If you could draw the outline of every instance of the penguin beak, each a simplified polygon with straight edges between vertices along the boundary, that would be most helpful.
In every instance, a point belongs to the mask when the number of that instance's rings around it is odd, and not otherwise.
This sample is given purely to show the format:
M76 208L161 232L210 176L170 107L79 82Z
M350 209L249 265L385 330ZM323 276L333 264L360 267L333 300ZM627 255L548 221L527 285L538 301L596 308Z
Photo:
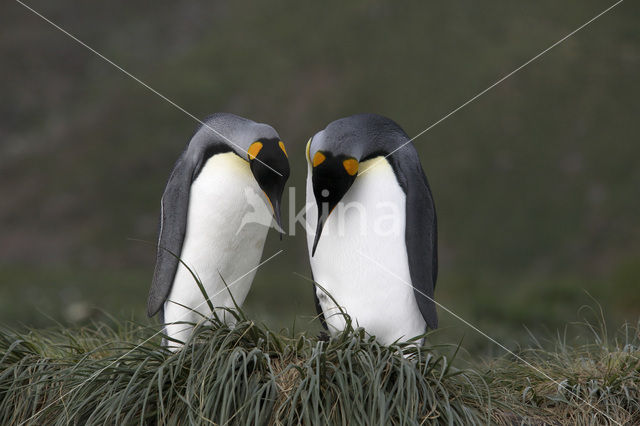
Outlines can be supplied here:
M272 203L275 218L276 222L278 228L277 229L279 233L279 237L282 242L284 232L283 230L281 218L281 203L280 199L276 199L274 203Z
M329 207L327 203L323 203L323 205L320 214L318 215L318 219L316 228L316 232L312 249L312 257L314 256L321 234L325 223L332 211Z
M320 216L319 215L318 219L314 241L312 249L312 258L315 254L315 253L319 240L324 224L324 219Z
M265 192L266 197L270 203L273 210L273 214L277 225L277 230L280 235L280 239L281 241L283 236L284 232L282 225L281 214L281 197L282 191L280 191L280 195L276 196L270 195Z
M250 168L256 181L263 192L273 211L273 217L276 223L276 228L280 235L280 241L284 232L282 225L281 210L282 198L287 180L289 176L289 164L282 145L258 141L251 145L249 151L249 158ZM259 150L257 153L251 150L253 146L257 146ZM261 161L252 161L257 159Z

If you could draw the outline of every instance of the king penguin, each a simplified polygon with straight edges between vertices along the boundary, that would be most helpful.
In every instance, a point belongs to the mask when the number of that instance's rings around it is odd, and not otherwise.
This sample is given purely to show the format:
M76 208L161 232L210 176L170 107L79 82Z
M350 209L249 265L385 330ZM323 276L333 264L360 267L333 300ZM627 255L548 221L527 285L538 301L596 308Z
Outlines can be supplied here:
M354 327L361 327L383 344L409 340L437 327L437 316L433 298L437 275L437 236L436 213L431 191L416 150L401 127L390 119L374 114L358 114L332 122L309 140L306 150L308 169L306 189L307 224L316 224L315 231L308 225L307 242L314 281L325 289L314 286L316 306L323 324L333 336L346 326L345 312L350 318Z
M268 229L274 218L281 229L280 207L283 191L290 172L286 149L278 134L271 126L226 113L217 113L206 118L193 136L173 168L161 200L160 227L156 263L147 306L147 315L152 316L159 312L170 342L185 342L191 335L193 324L211 316L212 312L206 299L196 282L194 275L200 280L216 312L227 323L233 323L233 317L224 308L234 309L235 304L242 304L251 286L263 249Z

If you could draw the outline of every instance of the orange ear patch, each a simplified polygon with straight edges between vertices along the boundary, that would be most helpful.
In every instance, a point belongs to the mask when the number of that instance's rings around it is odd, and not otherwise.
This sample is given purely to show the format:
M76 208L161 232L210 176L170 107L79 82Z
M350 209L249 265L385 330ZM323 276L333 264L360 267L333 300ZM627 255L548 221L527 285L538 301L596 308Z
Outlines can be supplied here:
M250 145L250 146L248 150L248 157L250 160L254 160L256 158L263 146L264 145L260 142L255 142Z
M321 164L326 160L326 156L320 152L319 151L314 155L313 160L313 167L316 167Z
M357 174L359 166L359 165L358 161L354 159L347 159L343 161L343 166L349 175L353 176Z
M279 145L280 149L284 152L285 155L288 159L288 156L283 141L279 141Z

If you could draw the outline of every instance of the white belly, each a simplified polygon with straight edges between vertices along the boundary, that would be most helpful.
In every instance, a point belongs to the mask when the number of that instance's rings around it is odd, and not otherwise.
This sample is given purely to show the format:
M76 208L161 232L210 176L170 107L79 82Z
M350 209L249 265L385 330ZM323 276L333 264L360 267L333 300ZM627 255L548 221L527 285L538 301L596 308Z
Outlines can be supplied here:
M311 266L315 281L327 289L343 310L351 317L354 327L362 327L384 344L389 344L399 339L406 340L426 332L426 324L419 310L411 283L405 240L405 224L406 198L388 161L384 161L357 178L340 203L328 218L320 238L315 255L311 258L311 248L313 243L318 212L313 193L310 170L307 181L307 220L310 227L307 236ZM333 335L345 328L345 321L338 308L322 290L317 287L316 291L330 331ZM360 164L360 170L368 169L372 162L381 160L377 158ZM393 275L378 266L375 261L385 266Z
M214 307L234 308L233 298L238 305L242 304L249 290L256 271L250 271L259 263L271 218L271 214L266 199L254 178L247 162L232 153L217 154L209 159L191 186L186 233L180 258L201 281ZM183 321L197 323L210 316L211 311L192 274L184 265L180 263L168 298L164 305L166 331L169 336L184 341L189 337L192 328L187 324L168 324ZM218 309L217 314L227 322L232 322L231 314Z

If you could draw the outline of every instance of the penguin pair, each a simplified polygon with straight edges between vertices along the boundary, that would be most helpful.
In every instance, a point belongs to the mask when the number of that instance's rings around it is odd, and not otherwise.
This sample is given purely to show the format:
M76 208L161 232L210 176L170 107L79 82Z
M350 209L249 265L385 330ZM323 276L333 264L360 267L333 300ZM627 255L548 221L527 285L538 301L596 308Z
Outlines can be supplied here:
M308 229L307 239L312 271L317 286L314 297L321 321L332 335L344 330L347 313L354 326L362 327L384 344L413 338L438 325L433 295L437 274L437 242L435 209L430 189L415 149L402 129L390 119L372 114L360 114L332 122L308 141L306 149L308 168L307 186L307 223L316 223L315 229ZM201 281L213 306L227 308L242 304L248 292L261 256L268 228L260 223L271 223L272 214L279 226L281 197L289 174L289 164L283 142L272 127L228 114L217 114L208 118L192 138L173 170L161 201L161 224L156 266L148 304L148 315L160 313L170 340L185 341L191 333L190 324L212 313L193 275ZM262 209L263 220L242 225L242 217L257 208L247 201L246 190L262 194L262 200L270 210ZM224 321L231 322L231 318L223 312Z

